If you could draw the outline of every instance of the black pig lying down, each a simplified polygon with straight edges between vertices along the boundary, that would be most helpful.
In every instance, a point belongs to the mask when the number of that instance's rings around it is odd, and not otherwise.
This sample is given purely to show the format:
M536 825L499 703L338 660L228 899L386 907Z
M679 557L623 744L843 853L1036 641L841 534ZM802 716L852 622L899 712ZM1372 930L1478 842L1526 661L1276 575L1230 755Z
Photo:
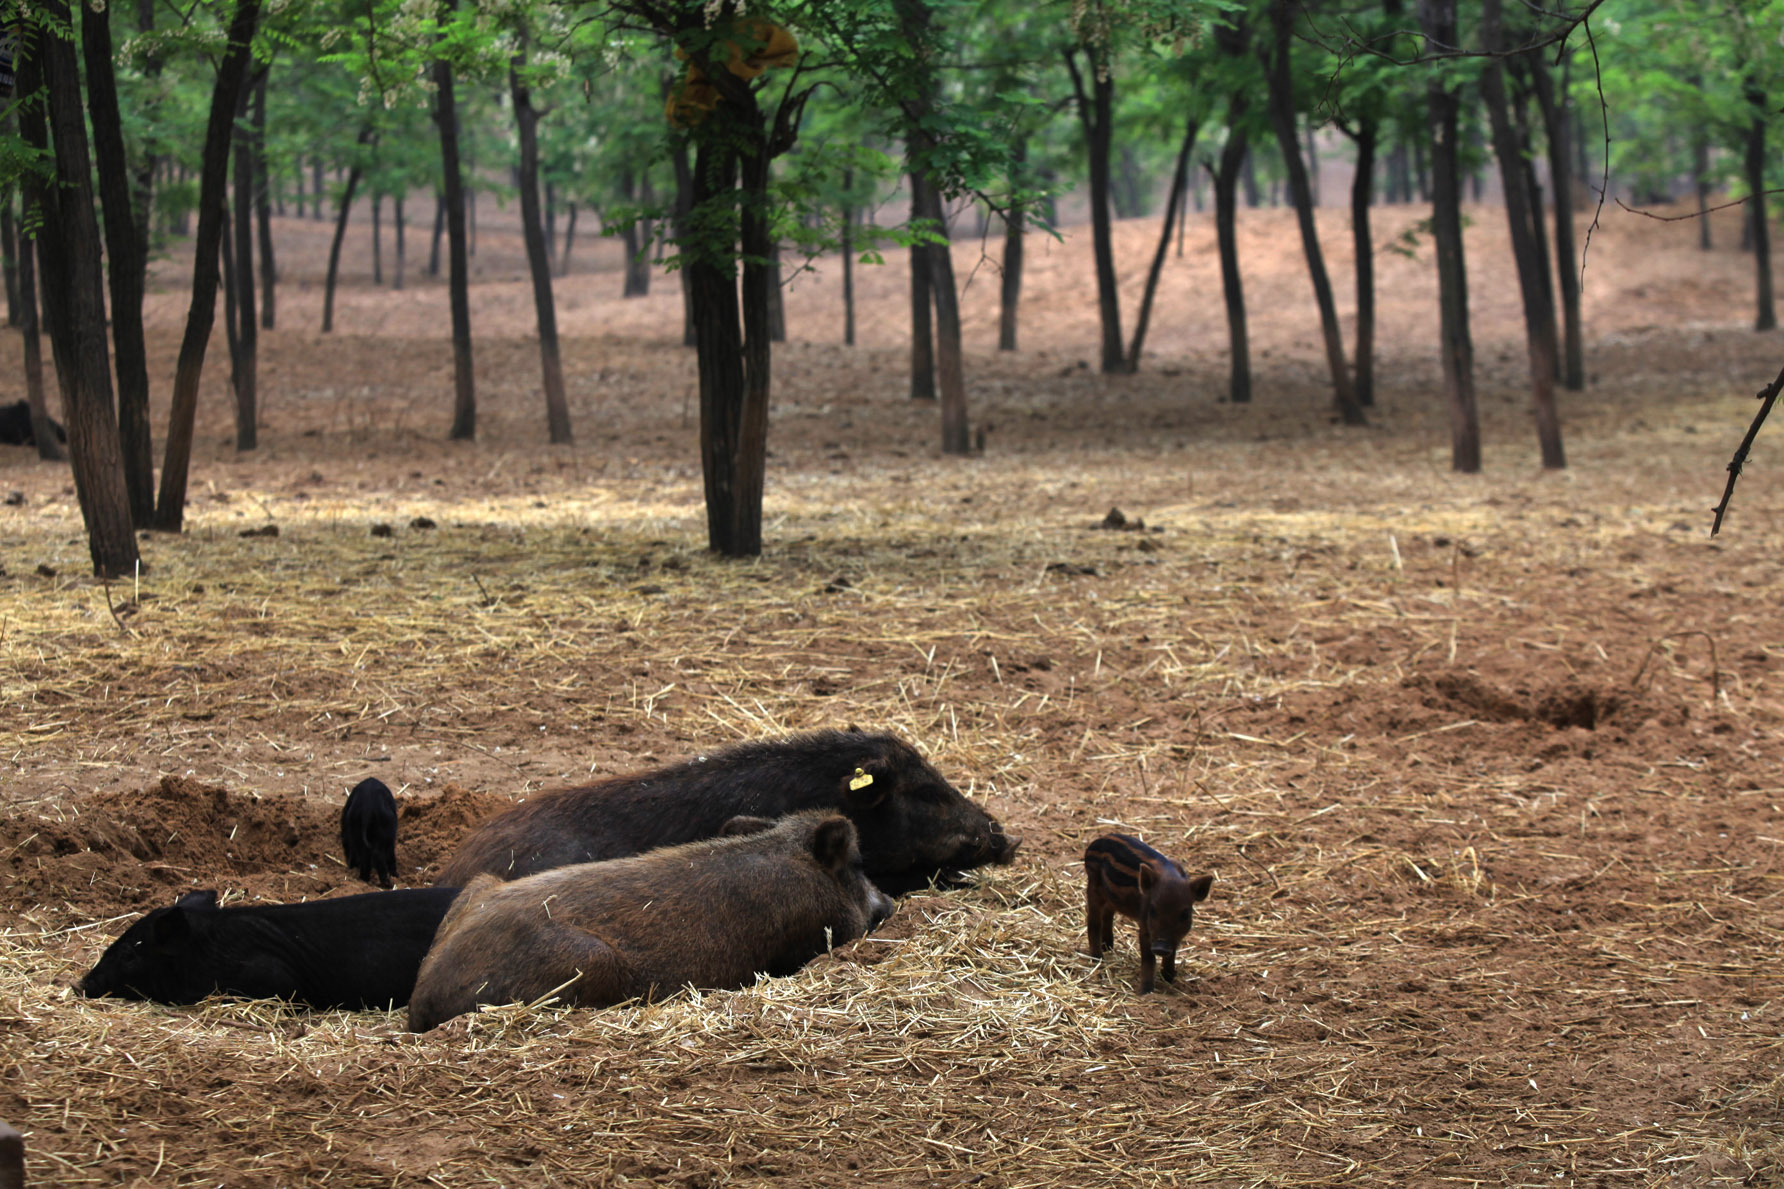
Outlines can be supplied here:
M392 887L396 868L395 847L398 829L398 815L393 795L388 787L376 778L366 778L352 789L343 807L340 824L343 849L347 867L355 872L362 881L372 882L375 872L378 884L387 889Z
M757 974L790 975L818 954L868 933L892 911L893 904L866 876L850 819L834 812L818 810L787 816L774 824L738 821L740 828L769 827L685 844L623 859L566 866L508 882L487 874L476 876L449 913L421 968L409 1007L409 1028L421 1032L483 1004L535 1000L555 990L563 1003L596 1007L672 994L685 986L730 990L752 984Z
M436 883L460 887L482 872L508 880L565 865L627 857L660 847L719 836L729 820L744 816L772 819L813 808L840 811L853 821L868 874L883 891L896 896L985 863L1009 863L1020 842L980 807L967 799L909 745L892 735L851 730L817 732L742 744L670 766L542 793L479 824L445 865Z
M218 907L214 890L184 893L173 906L153 910L127 929L79 984L80 994L185 1005L212 995L284 999L315 1008L382 1010L408 1003L420 965L458 889L439 887L371 893L292 904Z

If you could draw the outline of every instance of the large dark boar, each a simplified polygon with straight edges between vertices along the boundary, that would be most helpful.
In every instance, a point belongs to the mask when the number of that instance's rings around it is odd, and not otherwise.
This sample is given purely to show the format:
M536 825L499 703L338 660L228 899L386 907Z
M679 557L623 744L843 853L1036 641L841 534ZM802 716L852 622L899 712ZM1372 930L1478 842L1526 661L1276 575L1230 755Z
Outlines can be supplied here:
M453 888L430 888L372 893L286 905L252 905L218 908L214 890L184 893L173 906L153 910L127 929L79 984L80 994L185 1005L215 994L247 998L280 998L318 1008L382 1009L407 1003L418 970L437 929L458 891Z
M810 811L783 818L770 829L687 843L624 859L562 867L507 883L486 873L474 878L446 918L420 970L409 1008L409 1028L420 1033L481 1004L532 1001L558 988L562 1002L595 1007L671 994L681 988L732 989L749 985L759 971L778 976L792 973L828 948L865 935L890 913L893 904L867 877L850 819L834 812Z
M909 745L891 735L854 730L814 732L778 740L746 743L668 767L542 793L480 824L447 862L436 882L457 887L481 872L512 879L563 865L625 857L660 847L719 835L730 818L746 815L771 819L815 807L842 811L856 824L867 872L881 889L895 896L980 864L1009 862L1021 841L960 793Z

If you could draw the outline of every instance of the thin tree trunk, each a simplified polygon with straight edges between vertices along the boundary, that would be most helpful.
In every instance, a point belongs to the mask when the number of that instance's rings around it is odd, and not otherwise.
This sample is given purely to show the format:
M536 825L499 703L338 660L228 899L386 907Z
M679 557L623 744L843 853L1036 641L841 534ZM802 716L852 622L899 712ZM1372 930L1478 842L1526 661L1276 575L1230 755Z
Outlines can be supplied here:
M239 121L248 111L250 92L259 85L256 79L245 87L240 99L234 151L235 184L234 229L238 349L235 372L236 419L236 447L239 452L257 448L257 321L254 276L254 211L257 180L254 168L255 147L251 133L243 130ZM264 68L256 74L264 79Z
M1321 205L1320 163L1317 143L1316 128L1310 121L1305 130L1306 162L1310 185L1311 203L1316 208Z
M853 270L854 238L856 214L854 206L845 199L841 211L840 248L844 310L844 343L848 346L855 346L856 340L855 296ZM852 193L853 181L853 169L845 168L842 179L842 190L845 195Z
M439 276L440 254L440 247L446 220L446 210L443 192L436 190L436 204L429 258L427 269L429 277Z
M1569 170L1571 123L1564 94L1558 95L1544 54L1533 51L1526 58L1546 132L1555 226L1554 241L1562 316L1562 362L1560 378L1564 388L1577 391L1584 389L1585 377L1580 284L1574 234L1573 206L1570 193ZM1699 219L1707 235L1707 220Z
M1320 317L1329 372L1341 417L1346 425L1367 425L1367 416L1353 393L1332 286L1326 270L1315 221L1310 180L1301 156L1293 92L1290 57L1293 15L1289 0L1272 0L1269 12L1275 43L1265 52L1269 83L1269 110L1283 161Z
M1749 216L1755 260L1757 311L1755 329L1761 331L1775 329L1777 325L1770 254L1770 238L1766 207L1765 167L1766 163L1766 120L1768 116L1765 93L1756 82L1749 80L1746 85L1746 96L1754 113L1746 139L1745 152L1746 178L1749 190Z
M1023 275L1026 211L1013 200L1005 216L1005 227L1000 295L999 351L1014 351L1018 349L1018 317ZM1021 136L1013 147L1010 169L1010 188L1013 195L1027 159L1028 140Z
M34 243L23 241L18 259L18 281L20 293L20 330L22 338L22 358L25 390L38 456L41 460L58 461L66 459L66 453L51 424L45 396L36 273L36 252Z
M1356 267L1356 342L1354 358L1354 393L1359 406L1369 407L1374 405L1374 367L1375 313L1374 254L1370 213L1373 202L1373 177L1379 127L1378 117L1370 115L1361 119L1356 138L1357 161L1351 189L1351 216Z
M356 153L354 162L348 172L337 215L335 229L332 237L325 280L324 302L321 326L321 333L332 333L334 308L340 257L354 199L361 177L361 170ZM369 123L362 127L356 139L356 146L362 148L372 141L373 129Z
M559 259L559 275L568 275L571 263L571 257L578 217L578 204L573 202L568 204L567 217L562 249Z
M399 192L392 197L394 234L395 242L394 246L393 289L399 291L405 289L406 241L406 223L403 194Z
M1099 316L1102 335L1101 371L1106 374L1126 372L1128 368L1120 322L1119 298L1112 239L1110 157L1112 146L1113 77L1099 50L1085 48L1092 69L1091 92L1087 95L1076 61L1075 51L1067 51L1065 57L1074 85L1079 115L1087 145L1092 234Z
M546 403L549 439L555 445L573 441L566 396L551 279L550 259L546 247L539 192L537 127L539 116L520 72L525 63L526 43L523 37L519 52L510 61L509 81L519 140L519 186L523 233L530 270L539 338L542 385Z
M228 37L228 48L219 68L212 99L203 156L192 298L170 401L169 425L154 523L158 530L176 532L182 528L199 382L214 318L218 275L218 253L225 210L228 155L233 119L251 55L250 46L260 14L259 0L236 0Z
M325 217L325 165L320 155L312 157L311 162L313 183L311 215L312 221L323 221Z
M1247 324L1242 281L1238 263L1236 232L1237 190L1244 162L1248 157L1247 138L1242 126L1247 104L1243 94L1236 92L1229 104L1227 140L1220 156L1214 177L1215 218L1230 345L1229 400L1234 403L1247 403L1252 399Z
M21 105L21 129L28 144L41 149L54 138L54 181L50 186L35 178L28 184L36 196L43 221L37 243L45 284L45 304L69 441L69 452L95 575L115 579L133 572L140 558L125 485L106 342L104 279L77 60L73 43L41 31L30 56L25 58L21 94L47 96L47 129L43 105ZM72 18L63 0L47 0L42 7L49 23L66 26Z
M374 189L371 195L371 227L373 270L374 285L383 285L382 250L382 202L383 196Z
M10 188L0 189L0 270L3 274L7 305L7 326L14 327L20 325L21 318L18 270L19 266L19 239L14 212L13 195Z
M557 212L556 191L553 184L547 180L543 187L543 224L547 261L553 275L557 275L558 244L557 237Z
M254 92L253 105L254 151L256 186L256 222L261 284L261 328L269 330L275 329L276 271L274 248L271 228L273 183L269 170L266 148L266 112L269 71L262 70Z
M770 342L786 342L785 310L781 263L781 246L777 239L772 245L768 256L767 326Z
M1241 164L1243 189L1247 208L1256 209L1263 205L1263 195L1257 176L1254 154L1247 140L1247 151Z
M435 60L433 69L436 92L435 120L440 134L449 259L449 301L451 314L455 388L454 415L449 437L454 440L467 440L475 437L476 412L468 289L468 243L465 196L461 181L459 159L459 128L451 64L444 59ZM456 0L448 0L448 9L456 8Z
M1459 160L1459 95L1453 84L1447 85L1441 75L1433 74L1427 84L1426 108L1432 136L1433 230L1440 294L1440 353L1445 404L1452 434L1452 470L1464 473L1478 473L1482 462L1480 428L1475 389L1460 205L1462 181ZM1457 38L1457 0L1419 0L1419 21L1426 36L1436 44L1454 45Z
M689 215L694 203L696 184L689 160L689 146L686 136L676 136L673 142L670 157L676 180L677 191L672 213L673 231L682 251L686 253L690 232ZM683 346L697 346L698 337L694 316L693 279L685 266L679 271L683 311Z
M118 437L127 496L134 524L146 528L154 518L153 458L149 406L149 382L142 312L146 281L147 247L127 159L114 72L109 7L98 10L81 4L81 38L86 70L96 172L103 211L112 334L116 370Z
M931 257L925 244L913 244L910 249L911 331L911 369L910 398L921 400L935 400L937 396L935 372L935 347L932 323L931 274ZM927 205L922 194L928 183L914 170L910 173L911 199L911 220L914 225L926 217Z
M1707 135L1700 129L1694 133L1693 148L1693 180L1698 210L1699 245L1701 251L1708 252L1712 250L1712 235L1709 214L1709 200L1712 184L1709 168L1709 140Z
M1190 158L1199 132L1199 119L1190 117L1173 172L1164 222L1156 251L1148 273L1137 317L1133 340L1128 353L1125 370L1130 373L1137 372L1157 286L1169 247L1174 226L1178 221L1188 174Z
M942 450L944 454L965 455L971 451L964 372L961 323L950 248L939 191L926 181L922 192L929 217L942 232L942 242L928 244L930 289L935 311L936 377L939 397L941 402Z
M1490 58L1481 75L1481 89L1491 124L1494 149L1499 162L1510 234L1523 298L1534 412L1544 468L1559 469L1566 465L1554 388L1556 350L1552 318L1543 306L1544 276L1537 256L1527 187L1522 176L1522 160L1507 98L1502 59ZM1481 38L1490 51L1506 51L1502 28L1502 0L1483 0Z
M1544 194L1536 172L1529 111L1530 85L1525 73L1527 55L1505 59L1505 69L1513 84L1510 90L1510 112L1517 141L1521 171L1528 193L1531 216L1531 234L1535 257L1539 269L1541 302L1547 322L1546 336L1557 346L1554 361L1554 377L1558 382L1562 377L1560 350L1561 339L1555 290L1555 272L1549 249L1548 234L1544 217Z

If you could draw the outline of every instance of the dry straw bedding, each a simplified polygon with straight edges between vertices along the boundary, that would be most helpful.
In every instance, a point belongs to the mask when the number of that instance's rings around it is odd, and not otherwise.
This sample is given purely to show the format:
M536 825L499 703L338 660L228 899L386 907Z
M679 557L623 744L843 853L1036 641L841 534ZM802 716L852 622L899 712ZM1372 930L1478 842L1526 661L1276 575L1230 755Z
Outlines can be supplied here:
M1608 385L1574 405L1575 469L1452 481L1429 428L1348 437L1284 408L1311 387L1247 415L1177 417L1166 390L1038 380L993 455L966 465L836 448L837 426L794 409L776 427L767 558L735 565L702 554L698 478L671 444L623 459L596 445L540 460L500 438L454 454L357 405L352 441L271 437L268 460L210 465L185 538L149 541L142 584L91 585L65 476L17 465L5 476L28 500L0 522L0 881L0 1115L26 1132L34 1184L894 1184L1543 1185L1776 1184L1784 1174L1779 1004L1784 985L1778 497L1757 480L1722 543L1701 537L1724 450L1704 429L1745 423L1744 389L1686 408L1640 361L1701 346L1664 336L1600 354ZM786 980L610 1012L503 1007L412 1038L396 1015L295 1012L273 1004L213 1003L189 1010L79 1001L64 990L133 913L196 884L274 900L350 889L327 834L339 793L367 773L402 789L416 883L472 809L537 788L757 735L851 722L900 730L1026 840L1019 862L960 890L907 898L885 931ZM1082 843L1110 827L1130 828L1218 880L1182 955L1178 988L1139 999L1130 925L1101 969L1082 956ZM196 838L152 840L164 775L226 792ZM680 402L666 387L640 416L673 439ZM1091 530L1113 503L1162 533ZM851 431L895 439L913 416L899 408ZM1136 427L1112 447L1094 438L1118 413Z

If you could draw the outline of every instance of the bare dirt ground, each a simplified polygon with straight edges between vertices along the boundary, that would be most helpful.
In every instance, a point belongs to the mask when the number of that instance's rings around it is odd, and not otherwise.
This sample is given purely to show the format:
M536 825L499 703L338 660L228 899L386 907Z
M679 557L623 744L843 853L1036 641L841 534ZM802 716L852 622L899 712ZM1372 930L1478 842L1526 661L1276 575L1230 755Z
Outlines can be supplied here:
M220 337L208 371L186 534L147 539L140 582L93 584L68 470L0 450L0 693L0 1116L26 1133L31 1184L672 1185L1776 1185L1784 1181L1784 683L1780 590L1784 484L1762 445L1722 538L1706 536L1726 461L1784 344L1749 330L1752 283L1729 212L1703 255L1694 228L1607 214L1586 267L1590 386L1563 396L1570 468L1542 473L1527 412L1521 329L1499 210L1475 210L1470 261L1489 465L1481 477L1452 476L1435 369L1432 263L1382 254L1382 393L1367 430L1333 424L1294 224L1283 210L1242 215L1258 392L1251 407L1227 405L1218 276L1205 215L1170 263L1142 375L1099 377L1087 234L1033 247L1019 354L994 353L996 270L964 244L973 418L988 440L982 458L942 459L936 410L906 400L902 267L863 272L862 346L843 349L836 265L794 281L777 369L764 558L739 564L706 555L689 357L672 284L622 303L613 244L583 239L559 292L577 444L547 447L517 236L486 209L477 254L479 441L450 445L445 296L437 282L379 290L357 232L333 336L317 335L325 226L282 220L279 329L264 338L262 450L235 455ZM195 886L271 901L351 892L333 825L343 790L370 774L401 790L404 883L423 883L475 819L527 791L769 733L849 723L899 730L1026 840L1017 862L961 890L908 897L885 931L787 979L630 1010L498 1009L413 1038L394 1014L309 1013L239 1002L180 1009L78 999L67 989L134 915ZM1083 844L1121 826L1218 878L1168 990L1138 998L1131 925L1101 969L1081 954ZM151 312L158 403L164 400L185 303L180 259L161 262ZM1129 318L1155 222L1119 227ZM1340 211L1321 216L1335 275L1349 285L1348 229ZM1382 208L1376 235L1391 239L1425 212ZM17 374L17 337L3 337L0 374ZM1112 506L1144 529L1098 529Z

